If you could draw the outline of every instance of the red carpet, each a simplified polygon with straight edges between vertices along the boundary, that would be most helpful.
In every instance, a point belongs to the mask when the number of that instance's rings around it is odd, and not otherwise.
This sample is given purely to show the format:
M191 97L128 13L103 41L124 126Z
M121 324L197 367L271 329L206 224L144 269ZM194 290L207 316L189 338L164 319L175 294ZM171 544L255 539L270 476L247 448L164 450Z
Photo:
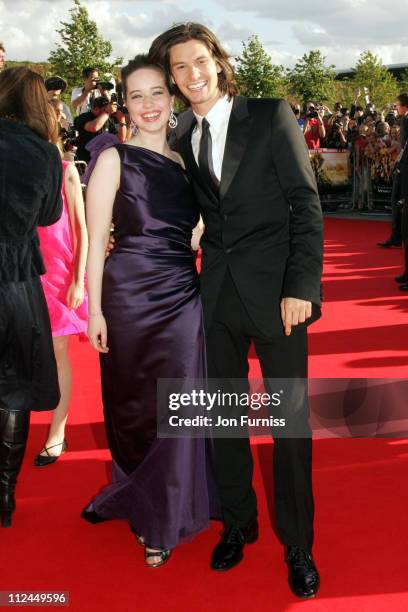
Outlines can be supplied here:
M220 527L216 525L190 543L180 546L167 566L155 571L144 567L141 548L137 546L126 525L119 522L91 526L79 518L80 510L100 485L107 481L109 466L100 402L97 358L88 345L73 340L71 347L75 384L68 432L69 452L54 465L42 470L32 467L33 458L45 439L48 415L33 415L29 444L18 490L18 509L14 519L14 529L0 530L0 590L70 591L70 611L176 611L185 612L207 610L238 612L250 610L285 611L307 606L310 611L406 612L408 608L406 549L408 504L408 440L360 439L318 440L315 444L314 479L316 503L316 542L314 552L322 577L322 585L317 599L300 603L288 590L281 548L271 528L266 498L271 499L271 444L258 444L254 447L255 483L259 498L261 533L259 542L245 549L245 562L227 574L216 574L208 568L209 557ZM370 221L346 221L330 219L326 224L325 306L324 317L310 330L311 376L338 377L408 377L408 337L406 319L408 299L398 291L393 278L400 270L401 250L385 251L373 246L387 234L387 224ZM252 363L251 372L257 376L258 366Z

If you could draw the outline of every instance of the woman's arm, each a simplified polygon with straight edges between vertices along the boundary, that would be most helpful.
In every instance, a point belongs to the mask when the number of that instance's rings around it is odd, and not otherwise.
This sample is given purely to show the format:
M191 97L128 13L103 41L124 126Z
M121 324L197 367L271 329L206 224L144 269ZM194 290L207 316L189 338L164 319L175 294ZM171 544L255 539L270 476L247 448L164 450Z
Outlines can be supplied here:
M198 251L200 247L200 240L205 228L205 226L201 216L200 217L199 221L193 230L192 234L191 247L193 251Z
M88 337L93 347L100 352L107 352L107 332L106 323L101 310L101 302L102 280L106 246L108 242L114 201L119 186L120 176L120 161L118 153L114 147L103 151L99 157L88 184L86 201L87 219L89 242L87 265L89 312Z
M67 305L71 308L78 308L82 303L84 299L84 284L85 270L88 248L88 237L85 218L85 210L80 181L78 172L74 165L69 165L65 171L64 186L74 246L74 276L67 295Z

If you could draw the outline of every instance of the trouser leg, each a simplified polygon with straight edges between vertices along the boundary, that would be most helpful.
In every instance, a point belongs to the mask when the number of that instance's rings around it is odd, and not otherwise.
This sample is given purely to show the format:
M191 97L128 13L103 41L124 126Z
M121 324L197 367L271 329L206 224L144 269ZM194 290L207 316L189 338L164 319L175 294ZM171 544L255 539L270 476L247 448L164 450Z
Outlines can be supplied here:
M298 545L311 549L313 542L313 528L314 506L312 483L312 444L311 433L308 421L309 415L307 396L307 331L298 329L288 337L279 337L271 339L255 339L255 346L260 363L266 387L272 387L274 379L288 379L280 382L285 387L281 408L273 408L273 416L284 417L286 421L286 427L274 439L274 464L273 469L274 477L275 509L277 530L283 544L288 545Z
M393 182L391 200L392 214L391 235L390 240L394 242L401 243L401 208L397 204L400 198L400 179L399 175L396 175Z
M405 202L402 208L401 215L401 221L402 239L404 251L404 270L403 274L408 275L408 202Z
M210 379L219 379L222 392L233 392L242 393L248 391L248 354L250 339L245 333L242 323L247 316L243 308L231 278L228 274L223 285L223 289L219 298L211 326L207 333L208 374ZM245 526L257 516L257 505L255 492L252 486L253 460L248 436L243 438L214 438L215 473L221 501L224 522L226 526L232 525Z

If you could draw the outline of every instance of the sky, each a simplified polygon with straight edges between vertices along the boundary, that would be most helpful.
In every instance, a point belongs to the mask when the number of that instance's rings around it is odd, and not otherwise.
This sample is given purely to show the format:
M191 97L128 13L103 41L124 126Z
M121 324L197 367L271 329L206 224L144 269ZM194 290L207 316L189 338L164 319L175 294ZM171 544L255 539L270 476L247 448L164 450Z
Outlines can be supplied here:
M213 30L234 57L242 52L242 41L246 41L250 35L257 34L274 62L291 68L301 56L312 49L320 49L327 58L327 63L342 69L354 66L361 52L368 49L380 56L384 64L408 63L408 0L393 5L383 0L308 0L302 3L298 0L191 0L184 2L173 0L83 0L82 4L87 7L90 15L97 23L100 34L113 43L113 57L122 56L126 60L147 49L155 36L175 23L183 21L199 21ZM0 0L0 40L5 44L8 58L12 60L45 61L59 39L56 30L61 22L69 18L69 10L73 5L73 0Z

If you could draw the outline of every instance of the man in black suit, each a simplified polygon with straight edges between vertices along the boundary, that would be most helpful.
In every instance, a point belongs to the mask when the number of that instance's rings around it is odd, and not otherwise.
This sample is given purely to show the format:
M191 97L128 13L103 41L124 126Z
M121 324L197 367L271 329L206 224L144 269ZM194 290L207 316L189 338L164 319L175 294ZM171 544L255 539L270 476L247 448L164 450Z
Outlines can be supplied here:
M401 233L404 252L404 259L403 263L404 267L404 271L401 275L397 276L395 280L400 284L400 290L404 291L408 291L408 144L407 140L405 145L401 150L396 166L399 177L400 187L400 200L399 200L401 216ZM408 94L404 94L407 96L407 106L408 104ZM408 107L406 118L408 121Z
M178 134L178 147L192 179L205 224L202 246L201 292L206 326L209 377L220 379L247 379L249 345L253 341L265 379L283 378L304 379L307 375L307 325L320 315L320 284L322 264L322 215L315 182L303 137L289 105L283 100L249 99L237 95L233 69L224 50L211 32L200 24L183 24L169 29L152 43L149 57L165 66L170 88L192 108L181 116ZM311 438L308 423L308 407L305 399L293 418L288 419L291 438L275 438L274 450L275 506L279 536L286 547L290 586L299 597L313 597L319 588L319 577L311 555L314 510L311 476ZM214 570L228 570L242 560L244 544L255 542L258 536L256 496L252 486L252 458L248 437L214 439L216 475L223 509L224 532L213 553L211 565Z

